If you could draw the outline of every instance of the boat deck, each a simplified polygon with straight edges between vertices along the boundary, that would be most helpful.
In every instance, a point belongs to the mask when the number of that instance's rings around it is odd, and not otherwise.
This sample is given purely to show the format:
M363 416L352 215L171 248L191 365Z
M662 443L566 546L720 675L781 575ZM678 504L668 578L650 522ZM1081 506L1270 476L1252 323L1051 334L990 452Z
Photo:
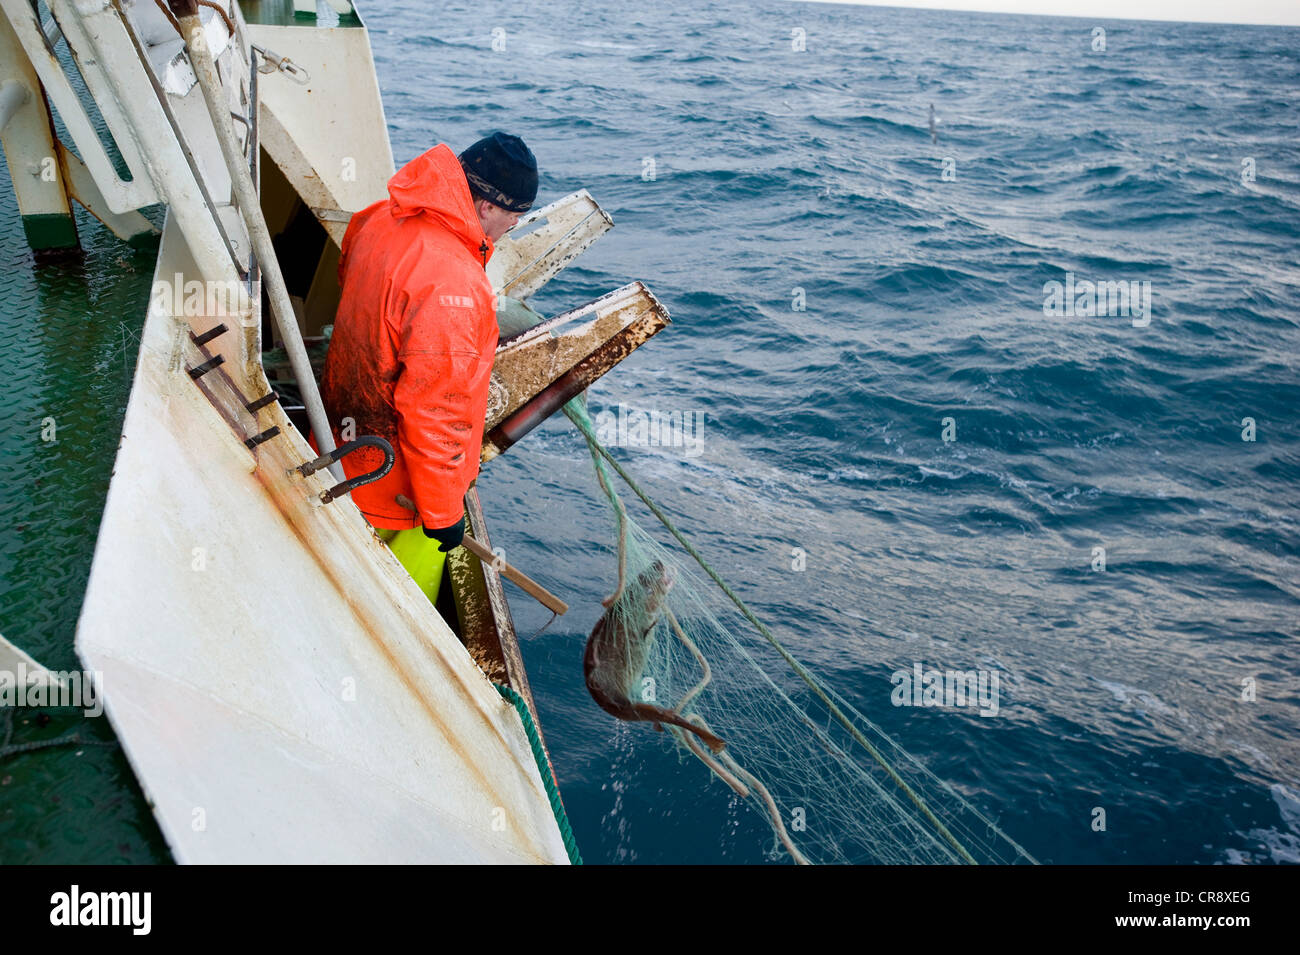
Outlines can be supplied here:
M53 670L79 670L73 639L129 394L154 267L155 251L128 248L84 211L77 210L83 253L35 268L4 163L0 165L0 378L4 383L5 424L0 433L5 475L0 492L0 633ZM14 710L12 745L54 739L76 731L104 745L66 745L0 757L0 864L159 863L172 858L106 718L88 719L75 710ZM41 441L44 419L54 418L54 442ZM5 715L0 711L0 734L3 738Z

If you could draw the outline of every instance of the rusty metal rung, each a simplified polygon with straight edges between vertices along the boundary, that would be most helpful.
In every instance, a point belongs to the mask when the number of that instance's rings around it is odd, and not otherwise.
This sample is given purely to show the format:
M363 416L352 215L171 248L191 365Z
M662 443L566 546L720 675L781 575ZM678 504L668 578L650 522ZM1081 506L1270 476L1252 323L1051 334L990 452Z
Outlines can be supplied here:
M271 405L277 401L279 397L278 393L273 390L271 392L251 402L246 403L245 407L248 412L254 414L262 409Z
M225 360L223 355L218 354L207 361L195 367L188 369L188 372L192 379L198 379L208 372L222 364Z
M201 347L228 331L227 325L222 323L197 336L191 332L191 338L193 342L197 347Z
M277 426L272 427L258 434L246 439L244 443L251 449L278 435L281 429Z

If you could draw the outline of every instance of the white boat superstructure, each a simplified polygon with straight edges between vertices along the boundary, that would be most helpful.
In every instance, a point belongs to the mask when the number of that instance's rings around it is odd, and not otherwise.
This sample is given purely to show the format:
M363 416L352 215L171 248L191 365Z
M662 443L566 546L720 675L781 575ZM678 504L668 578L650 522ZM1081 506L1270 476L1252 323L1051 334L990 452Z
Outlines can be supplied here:
M315 5L270 2L198 6L201 28L185 38L175 13L186 4L138 0L0 0L5 75L0 81L0 124L23 215L46 228L79 200L125 239L155 231L140 209L165 203L152 299L75 643L85 668L99 674L107 712L178 862L565 862L571 859L545 752L531 732L532 702L497 572L466 554L457 558L463 584L440 615L347 498L323 501L336 482L327 469L305 476L297 469L316 456L302 434L315 383L267 377L262 353L300 339L320 345L336 304L338 246L351 214L383 195L394 168L366 30L347 3L331 1L338 22L318 20ZM553 330L503 345L494 456L667 322L667 315L638 282L567 316ZM521 299L537 289L611 226L609 218L584 190L541 210L520 226L520 242L502 241L491 275L498 289ZM267 224L295 315L277 336L263 316L263 269L249 235L255 220ZM228 122L260 193L259 210L240 209L216 134ZM213 116L196 76L193 44L212 54L229 117ZM486 544L487 530L473 490L467 500L471 529ZM44 155L58 155L54 177L22 177ZM76 149L56 141L47 104L53 105Z

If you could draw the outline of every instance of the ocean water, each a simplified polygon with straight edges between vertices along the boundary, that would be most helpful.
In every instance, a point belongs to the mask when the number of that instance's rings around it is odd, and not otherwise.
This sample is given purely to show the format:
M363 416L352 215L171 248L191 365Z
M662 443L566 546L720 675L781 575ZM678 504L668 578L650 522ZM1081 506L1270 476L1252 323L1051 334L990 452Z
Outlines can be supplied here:
M1300 382L1300 113L1300 30L1045 18L731 0L707 5L503 4L388 4L366 11L398 163L443 140L459 149L495 128L521 134L541 164L541 202L587 187L617 226L532 302L550 315L637 278L647 282L675 323L590 391L591 410L704 413L699 447L621 447L613 450L791 649L938 775L954 784L1040 860L1059 863L1300 862L1300 633ZM585 858L610 862L764 862L772 839L694 762L679 763L648 727L619 725L591 702L582 680L581 649L615 578L610 529L581 442L565 420L551 422L483 471L480 489L508 558L569 600L574 610L532 638L549 614L511 596L558 781ZM996 719L966 709L893 707L891 674L920 662L925 668L998 670L1001 704ZM1148 314L1044 315L1044 283L1135 282L1151 294Z
M794 653L1044 863L1300 862L1300 602L1300 331L1294 306L1300 286L1300 31L1283 29L1002 16L774 2L626 7L577 2L364 4L398 163L443 140L458 149L495 128L522 134L541 162L541 202L587 187L617 226L531 302L549 315L641 278L671 311L674 324L591 389L591 410L703 414L699 447L616 447L612 449ZM511 601L556 775L583 855L590 862L769 862L767 827L694 763L679 761L648 727L619 724L593 704L582 681L582 647L615 578L611 531L581 440L564 419L550 422L485 469L479 482L496 545L573 607L539 634L549 615L513 589ZM12 405L5 456L14 474L0 545L6 635L61 667L72 666L71 637L93 540L68 530L102 506L150 269L137 255L89 241L90 266L112 261L138 278L139 310L122 305L87 332L71 320L99 303L94 288L75 300L57 278L16 278L26 258L5 232L11 281L39 282L39 315L5 313L0 368L48 377L51 394L81 390L76 406ZM0 762L0 833L2 861L135 861L166 856L120 753L91 746L42 762ZM892 706L892 673L921 666L999 673L1000 712ZM1139 314L1045 315L1049 284L1068 278L1149 288L1150 310ZM48 412L69 424L55 459L29 433ZM19 727L20 739L66 731L69 726Z

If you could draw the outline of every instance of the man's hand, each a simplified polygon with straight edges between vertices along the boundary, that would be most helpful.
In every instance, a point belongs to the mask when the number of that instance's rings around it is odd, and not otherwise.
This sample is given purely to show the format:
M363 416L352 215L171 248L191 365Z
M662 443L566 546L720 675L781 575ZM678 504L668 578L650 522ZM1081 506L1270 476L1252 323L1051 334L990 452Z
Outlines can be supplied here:
M438 550L445 553L462 544L465 532L465 518L463 514L459 521L448 527L437 529L422 528L427 538L438 540L441 545Z

